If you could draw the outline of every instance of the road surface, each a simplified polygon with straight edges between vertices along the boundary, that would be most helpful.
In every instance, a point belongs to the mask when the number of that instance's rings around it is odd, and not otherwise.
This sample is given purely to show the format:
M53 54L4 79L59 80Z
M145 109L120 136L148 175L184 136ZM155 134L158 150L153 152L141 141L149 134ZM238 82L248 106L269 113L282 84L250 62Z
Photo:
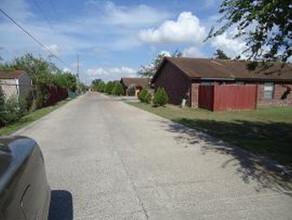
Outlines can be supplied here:
M52 189L52 199L50 219L76 219L80 220L99 219L155 219L160 220L181 219L291 219L292 213L292 200L291 187L266 171L264 166L255 167L254 160L259 160L238 149L199 133L119 101L100 94L91 92L79 97L18 133L36 139L43 150L48 179Z

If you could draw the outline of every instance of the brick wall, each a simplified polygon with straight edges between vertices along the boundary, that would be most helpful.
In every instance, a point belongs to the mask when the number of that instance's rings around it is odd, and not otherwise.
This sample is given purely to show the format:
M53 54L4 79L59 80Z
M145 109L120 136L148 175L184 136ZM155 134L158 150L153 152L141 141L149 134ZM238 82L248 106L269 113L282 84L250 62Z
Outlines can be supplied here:
M257 101L258 99L257 105L258 107L269 106L287 106L292 105L292 83L288 84L282 83L275 83L273 99L265 99L264 96L264 85L265 84L261 83L259 84L258 85L258 96ZM290 89L290 93L289 91Z
M159 87L164 87L169 97L169 103L177 105L181 104L183 98L187 95L188 95L190 99L190 92L191 80L178 68L169 62L166 62L162 68L160 69L160 73L157 77L154 83L155 88L155 92Z
M200 83L198 82L193 82L191 88L191 107L198 108L199 90L199 87Z

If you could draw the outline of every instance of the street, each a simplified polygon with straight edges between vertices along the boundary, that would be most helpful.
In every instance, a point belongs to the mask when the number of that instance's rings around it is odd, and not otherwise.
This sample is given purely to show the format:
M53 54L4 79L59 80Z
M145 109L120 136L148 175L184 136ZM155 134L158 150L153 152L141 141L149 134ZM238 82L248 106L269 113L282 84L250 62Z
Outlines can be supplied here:
M120 101L95 92L88 92L17 133L34 138L39 144L44 155L48 181L52 189L51 219L76 219L80 220L97 219L199 219L289 219L292 215L292 196L291 189L288 184L278 182L264 171L259 171L245 157L249 155L237 149L231 149L223 143L174 123L168 120L138 109Z

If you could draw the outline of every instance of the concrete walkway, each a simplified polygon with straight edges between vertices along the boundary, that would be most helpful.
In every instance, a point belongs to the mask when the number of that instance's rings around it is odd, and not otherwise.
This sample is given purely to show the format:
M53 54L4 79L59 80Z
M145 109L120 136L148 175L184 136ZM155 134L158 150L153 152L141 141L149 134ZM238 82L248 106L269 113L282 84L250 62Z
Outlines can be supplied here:
M48 179L53 191L52 196L51 219L78 219L82 220L97 219L155 219L160 220L201 219L291 219L292 213L292 195L290 185L275 174L269 171L267 167L258 163L261 159L253 156L237 148L230 147L223 143L174 123L111 98L92 92L72 101L19 133L36 139L43 150Z

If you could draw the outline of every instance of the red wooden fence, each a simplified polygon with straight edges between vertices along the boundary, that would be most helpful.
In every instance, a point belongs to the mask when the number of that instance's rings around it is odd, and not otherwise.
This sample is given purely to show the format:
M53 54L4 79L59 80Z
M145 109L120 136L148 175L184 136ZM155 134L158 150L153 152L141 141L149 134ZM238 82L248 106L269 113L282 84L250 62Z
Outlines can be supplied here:
M52 86L51 87L47 87L47 92L48 96L45 102L44 106L48 106L53 105L62 100L66 99L68 96L68 90L65 88L58 87Z
M215 85L211 86L199 86L199 107L208 109L212 111L237 110L252 109L256 109L257 87L255 86L250 86L228 85Z
M198 107L201 108L207 109L213 111L214 95L214 86L208 86L200 85L199 88L199 98Z

